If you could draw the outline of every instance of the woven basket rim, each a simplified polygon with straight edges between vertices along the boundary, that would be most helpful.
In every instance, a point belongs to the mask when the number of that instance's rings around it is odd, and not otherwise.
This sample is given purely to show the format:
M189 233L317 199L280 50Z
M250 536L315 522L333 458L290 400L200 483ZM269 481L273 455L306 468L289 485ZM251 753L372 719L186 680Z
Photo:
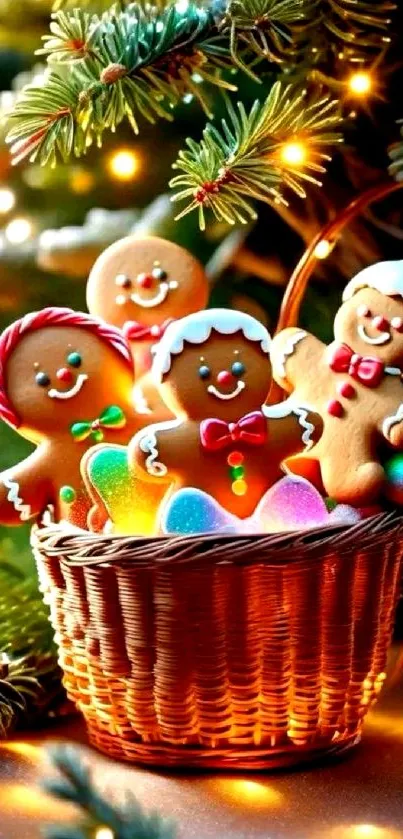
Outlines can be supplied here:
M70 565L101 565L119 563L135 564L146 569L163 565L206 564L226 563L248 565L260 560L277 566L290 561L320 560L324 552L349 550L353 547L363 551L370 547L375 548L377 542L384 542L386 536L395 539L403 538L403 515L396 512L384 512L362 520L356 524L335 524L299 531L266 534L232 535L227 534L180 536L162 536L144 537L71 531L62 523L43 527L35 526L31 532L31 546L37 553Z

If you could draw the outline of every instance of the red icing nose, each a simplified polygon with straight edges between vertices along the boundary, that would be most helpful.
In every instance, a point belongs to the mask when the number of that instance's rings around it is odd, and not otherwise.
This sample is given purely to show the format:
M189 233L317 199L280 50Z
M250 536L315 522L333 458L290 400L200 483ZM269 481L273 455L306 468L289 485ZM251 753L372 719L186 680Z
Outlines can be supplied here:
M388 331L390 326L389 322L385 317L381 316L377 316L372 319L372 324L377 330L382 331Z
M217 383L220 385L229 386L234 384L235 382L235 378L231 372L225 370L220 372L219 372L217 376Z
M153 283L153 278L150 274L142 273L138 275L137 280L137 285L141 288L148 289L152 287Z
M71 383L73 379L73 375L71 371L67 368L61 368L57 371L56 375L56 378L60 381L64 383Z

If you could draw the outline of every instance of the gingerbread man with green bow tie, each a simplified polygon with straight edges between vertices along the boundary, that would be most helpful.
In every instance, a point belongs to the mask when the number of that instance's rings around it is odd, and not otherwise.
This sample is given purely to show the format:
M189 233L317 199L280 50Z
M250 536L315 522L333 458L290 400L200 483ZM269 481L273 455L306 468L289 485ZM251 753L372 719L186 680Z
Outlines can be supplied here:
M0 523L12 525L36 519L50 507L56 520L65 519L77 526L86 527L91 503L80 475L80 462L87 449L99 442L126 444L145 422L135 414L132 402L134 375L132 357L129 346L121 331L91 316L63 308L50 308L27 315L6 329L0 338L0 417L36 447L32 454L15 466L0 474Z

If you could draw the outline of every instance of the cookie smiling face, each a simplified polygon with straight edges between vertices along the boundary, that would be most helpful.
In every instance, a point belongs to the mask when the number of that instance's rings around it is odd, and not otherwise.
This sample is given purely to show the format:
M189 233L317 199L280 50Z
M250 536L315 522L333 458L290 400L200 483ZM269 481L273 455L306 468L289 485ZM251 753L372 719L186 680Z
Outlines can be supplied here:
M168 328L156 351L153 371L159 381L162 395L168 406L177 416L197 421L212 417L231 422L252 411L259 410L267 398L272 381L271 366L268 354L270 338L265 328L249 315L225 310L208 310L179 321Z
M348 344L353 350L361 355L379 357L385 364L403 366L403 299L399 297L387 296L372 288L362 288L343 304L337 313L335 320L334 331L336 340Z
M156 237L137 238L131 235L115 243L98 258L91 272L87 286L87 301L90 312L121 328L128 322L135 321L147 326L159 325L169 318L179 318L188 313L204 308L208 295L207 281L203 268L193 256L176 244Z
M73 422L95 418L110 404L127 404L127 394L132 387L133 377L130 368L114 349L96 335L83 328L64 326L50 326L25 335L11 354L6 367L6 389L8 398L20 420L21 428L30 439L68 432Z

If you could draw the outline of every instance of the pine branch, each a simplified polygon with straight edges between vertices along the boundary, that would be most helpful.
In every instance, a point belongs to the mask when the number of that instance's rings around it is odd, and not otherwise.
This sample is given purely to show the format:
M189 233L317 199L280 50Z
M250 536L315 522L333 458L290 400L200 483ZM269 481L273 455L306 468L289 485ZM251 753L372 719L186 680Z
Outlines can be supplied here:
M260 57L264 57L277 63L281 63L288 57L289 61L296 47L298 28L309 23L312 16L312 10L318 4L313 0L246 0L230 0L226 13L220 25L221 30L229 30L231 55L234 63L258 81L258 76L247 67L240 56L240 50L246 48Z
M395 3L387 0L349 0L321 0L322 20L330 39L335 38L335 46L343 44L353 49L355 57L359 56L361 50L365 51L382 49L391 40L389 36L385 35L391 23L391 14L396 7Z
M94 836L98 827L108 827L116 839L174 839L174 830L171 821L153 813L148 814L144 812L131 792L127 792L124 803L119 806L113 806L107 793L103 796L96 790L81 754L81 750L75 746L58 744L49 748L48 753L55 768L61 773L62 777L45 781L45 790L57 798L76 804L83 811L83 819L66 833L66 827L51 827L46 832L48 839L87 839Z
M220 44L212 12L190 4L185 12L179 12L174 5L161 12L154 8L144 10L133 4L124 12L106 14L101 18L76 8L72 13L59 12L53 16L50 35L45 37L40 54L46 55L52 68L43 87L26 87L10 117L12 127L7 137L15 163L26 157L54 165L58 155L65 160L73 153L79 157L95 139L100 145L104 130L114 130L126 117L137 134L139 114L152 123L158 118L172 119L172 108L186 95L196 96L208 114L208 102L202 85L196 83L194 76L217 87L235 89L221 75L221 68L232 66L226 49Z
M210 124L206 128L199 144L188 138L186 150L180 152L174 167L182 172L173 178L170 185L181 188L172 200L188 200L187 205L177 218L197 209L201 228L205 227L204 211L211 209L216 218L231 224L243 223L257 216L252 202L259 200L269 203L283 201L282 190L285 185L302 197L305 197L304 181L320 184L318 177L325 171L323 163L329 160L327 150L342 139L337 129L340 119L336 103L326 95L310 99L304 92L277 82L266 99L261 105L257 100L248 115L242 103L238 103L238 110L229 107L229 121L222 121L222 132ZM297 143L303 151L305 160L294 166L283 157L282 152L285 143Z

